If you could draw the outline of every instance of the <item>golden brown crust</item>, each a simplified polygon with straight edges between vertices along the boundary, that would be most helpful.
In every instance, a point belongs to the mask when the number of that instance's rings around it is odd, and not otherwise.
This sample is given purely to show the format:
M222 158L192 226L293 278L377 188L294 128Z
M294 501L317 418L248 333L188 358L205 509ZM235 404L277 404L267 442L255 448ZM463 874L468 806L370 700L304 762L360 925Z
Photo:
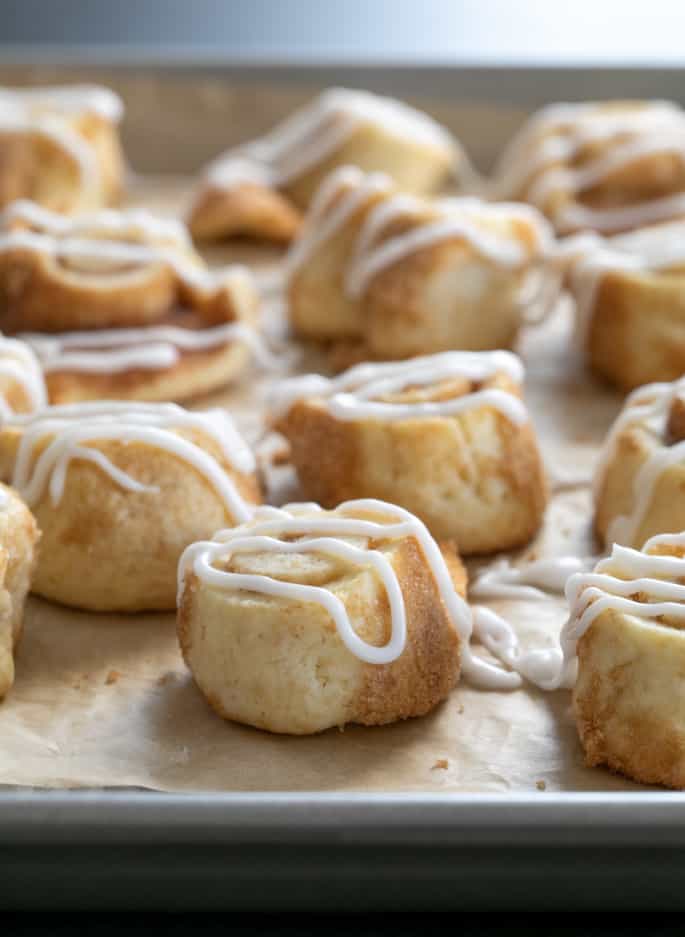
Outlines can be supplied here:
M381 127L363 123L332 153L279 188L247 181L222 188L208 180L201 184L189 214L189 227L196 240L213 240L241 235L287 243L297 235L301 224L301 212L306 211L322 181L334 170L344 166L355 166L366 172L383 171L404 191L422 195L432 193L440 187L453 167L454 155L447 150L391 135ZM331 114L328 124L340 119Z
M607 610L596 619L578 644L579 674L573 697L578 730L589 766L604 765L641 783L663 785L674 788L685 788L685 713L682 706L685 666L685 634L681 631L647 622L613 610Z
M283 187L286 193L301 210L306 209L325 178L336 169L345 166L355 166L365 172L382 172L393 180L398 189L420 196L436 192L444 183L454 166L454 155L446 150L391 136L381 127L363 124L334 153Z
M595 371L626 392L645 383L675 380L685 372L685 274L669 272L634 272L626 271L606 271L598 285L590 315L586 347L589 361Z
M540 166L539 170L532 169L518 189L509 193L509 197L533 201L562 233L568 234L591 227L580 215L576 221L575 209L612 210L632 207L685 192L685 165L679 153L658 148L608 166L594 185L576 189L572 184L552 186L544 195L535 194L535 188L543 174L555 173L572 181L574 175L603 160L607 160L631 139L638 142L663 132L663 128L656 130L635 125L632 130L598 138L588 134L577 136L576 118L571 113L568 118L534 134L528 146L527 161L531 167ZM610 101L588 106L600 114L605 113L608 121L617 114L637 115L652 103L639 101ZM610 222L604 221L602 230L608 234L619 233L638 226L630 217L618 215ZM551 162L548 158L540 159L540 153L555 151L550 145L555 137L558 143L556 150L563 153L565 144L570 144L564 157ZM677 110L674 114L674 129L678 130L682 120Z
M483 217L476 221L486 233L506 236L519 243L528 259L512 269L484 256L462 236L455 235L415 249L374 273L359 296L350 292L346 280L361 228L373 208L397 194L387 191L370 195L334 234L317 245L288 280L288 309L290 322L298 337L332 345L334 365L348 366L356 360L391 360L455 349L482 350L510 347L515 341L522 322L522 292L536 262L534 215L528 222L516 216L499 218ZM432 205L426 202L425 212L405 215L386 225L374 242L374 249L437 220ZM350 187L342 186L337 198L331 201L326 217Z
M177 233L151 225L147 229L122 213L110 226L104 218L78 233L79 239L89 243L84 252L59 254L18 243L11 245L0 254L0 327L5 333L28 332L60 332L157 324L183 310L191 312L207 323L225 322L237 318L243 279L227 275L225 281L205 284L193 282L176 267L182 267L200 279L208 271L205 262ZM43 235L47 232L42 223L20 215L5 222L9 231L25 230ZM130 251L142 247L141 255L123 259L95 250L103 241ZM56 240L74 238L68 231L52 235ZM157 248L164 256L154 255Z
M0 514L0 701L12 686L14 675L13 650L20 639L22 630L24 605L35 563L36 549L40 534L36 522L31 513L13 490L0 485L0 494L4 500Z
M235 341L202 351L179 351L179 360L173 365L161 370L133 369L121 372L106 373L58 371L47 373L45 377L50 403L54 405L99 400L129 400L155 402L173 401L182 402L206 395L229 384L242 374L251 354L244 344Z
M272 189L251 183L246 183L222 189L211 184L202 189L192 206L188 220L189 230L196 241L211 241L240 236L244 236L288 244L297 234L301 225L301 215L285 196Z
M177 348L178 358L174 363L162 368L132 368L121 371L107 371L105 361L99 371L49 370L44 374L49 400L52 405L102 399L160 402L169 401L182 402L205 395L226 386L241 376L248 365L252 354L248 345L238 337L201 350ZM224 309L224 316L231 316L223 322L208 323L195 313L181 312L169 316L155 325L167 325L198 331L235 321L258 329L258 296L251 289L234 290L231 297L232 305Z
M607 544L612 522L619 517L632 517L638 492L637 477L643 466L665 446L675 444L675 440L660 439L649 429L641 425L632 425L624 428L616 437L612 454L604 468L596 496L594 525L596 534L601 544ZM682 494L685 489L685 464L675 462L658 473L653 484L652 495L646 507L641 521L628 539L621 538L621 542L638 550L651 537L660 533L685 530L685 505Z
M330 508L345 500L369 496L399 504L421 518L437 538L453 538L462 555L512 549L528 542L540 526L547 500L544 470L532 425L515 426L496 410L485 406L450 417L382 422L369 419L341 420L330 414L320 399L297 401L275 426L290 442L291 454L305 497ZM482 387L498 387L517 394L521 391L502 375L497 375ZM460 396L453 389L449 396Z
M72 157L50 138L31 131L0 134L0 208L19 198L30 199L51 210L70 214L102 208L119 200L123 188L124 162L117 128L101 116L91 113L81 113L70 118L53 116L53 120L58 120L66 127L76 131L91 146L97 166L100 183L96 185L84 185L77 165Z
M188 574L178 614L178 634L184 658L211 707L222 717L278 733L309 734L350 722L374 726L427 713L448 695L458 679L460 655L459 639L441 601L435 581L416 541L409 536L390 548L387 554L396 572L407 608L408 641L403 654L393 663L379 666L363 663L346 650L326 612L316 605L223 593ZM328 585L344 602L358 634L367 642L381 645L389 639L390 617L387 599L380 583L366 570ZM451 546L443 545L457 587L464 592L466 574Z
M95 464L74 459L67 470L63 495L55 506L46 489L32 508L43 533L42 547L31 589L40 596L74 607L97 611L174 610L176 603L176 570L180 554L190 542L210 537L216 530L230 525L235 521L207 479L178 456L142 443L103 439L95 447L117 467L154 491L137 492L123 489ZM212 455L233 481L243 499L256 504L262 499L256 476L238 472L226 459L214 441L203 434L178 430ZM22 430L5 426L0 432L0 477L10 478ZM33 456L37 459L50 439L41 440Z

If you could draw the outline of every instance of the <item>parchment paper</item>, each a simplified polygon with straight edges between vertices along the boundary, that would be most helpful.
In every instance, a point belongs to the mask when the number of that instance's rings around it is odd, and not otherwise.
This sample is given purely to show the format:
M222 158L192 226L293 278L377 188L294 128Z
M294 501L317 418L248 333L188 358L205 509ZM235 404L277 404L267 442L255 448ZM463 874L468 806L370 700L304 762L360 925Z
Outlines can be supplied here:
M318 790L411 791L563 791L636 789L635 785L601 770L585 768L572 717L569 692L544 693L528 686L511 693L481 692L462 684L432 715L383 728L350 727L307 738L280 737L225 722L213 713L193 684L178 652L173 615L109 616L80 613L31 598L27 605L24 637L16 655L16 682L6 701L0 705L0 785L28 785L48 787L135 786L167 791L287 791ZM543 326L526 330L519 349L527 368L526 396L550 469L589 476L609 424L620 407L620 399L584 372L572 349L569 311L565 310ZM517 558L592 553L590 488L586 485L554 495L540 537ZM524 644L555 641L566 614L563 599L491 603L515 625ZM264 388L271 378L252 371L238 388L197 403L227 405L250 441L259 437ZM187 203L187 181L137 178L131 200L171 215ZM278 252L237 245L209 251L209 262L246 261L266 270L273 265ZM269 329L279 331L279 304L271 302L268 312ZM321 364L305 354L299 369ZM274 495L284 497L282 476ZM482 562L469 564L472 574Z

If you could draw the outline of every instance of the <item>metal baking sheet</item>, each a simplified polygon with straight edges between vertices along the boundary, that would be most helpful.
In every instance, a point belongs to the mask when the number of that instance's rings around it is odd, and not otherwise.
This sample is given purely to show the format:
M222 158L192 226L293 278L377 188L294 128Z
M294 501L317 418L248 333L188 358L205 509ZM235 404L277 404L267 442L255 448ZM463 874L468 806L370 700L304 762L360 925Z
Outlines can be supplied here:
M368 908L593 908L682 907L685 903L681 882L685 867L685 795L666 792L556 794L542 791L528 795L259 793L166 795L145 791L48 791L0 790L0 905L4 907L261 908L361 909ZM274 83L301 93L324 84L349 84L415 97L430 95L449 101L505 103L512 111L511 121L544 101L616 96L683 98L682 72L676 69L501 69L250 66L232 67L188 64L143 68L151 87L163 79ZM140 63L59 66L46 61L39 65L0 64L1 83L89 78L117 85L141 75ZM167 131L157 134L156 153L167 153L169 171L182 172L211 154L187 147L179 156ZM135 153L142 168L157 155L141 151ZM140 124L149 117L142 105L131 117Z

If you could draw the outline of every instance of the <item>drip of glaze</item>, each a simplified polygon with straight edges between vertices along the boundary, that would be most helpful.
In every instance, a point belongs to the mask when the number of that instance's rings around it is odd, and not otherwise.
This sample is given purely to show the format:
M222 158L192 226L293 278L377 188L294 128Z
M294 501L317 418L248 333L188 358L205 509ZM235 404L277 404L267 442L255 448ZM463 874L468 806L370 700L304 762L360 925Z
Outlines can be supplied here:
M47 405L47 394L41 366L34 352L28 344L17 339L10 338L0 335L0 375L20 385L31 411L39 410ZM7 417L11 415L12 411L5 399L0 398L0 416Z
M251 473L255 468L254 457L227 413L218 409L196 412L187 411L173 404L152 404L120 402L94 402L48 407L35 415L14 417L9 423L23 428L11 481L30 506L42 498L47 486L53 505L58 504L62 496L69 465L74 460L88 460L97 464L119 487L136 492L150 490L119 469L96 448L102 440L120 440L126 443L138 442L169 453L184 461L202 475L222 500L229 514L238 524L251 517L251 509L241 496L232 480L213 456L178 433L187 430L203 434L213 440L229 463L240 473ZM47 444L40 450L39 445L46 440Z
M507 559L498 560L481 573L469 590L469 595L480 600L507 598L511 599L534 600L546 599L550 593L563 595L566 584L570 576L587 570L595 563L595 558L583 558L575 556L561 556L527 563L519 567L513 567Z
M577 666L577 645L594 621L606 610L618 611L646 621L653 621L662 617L673 619L685 627L685 586L681 584L685 579L685 558L672 555L657 555L654 551L664 547L685 548L685 534L659 534L647 540L641 551L614 544L611 556L601 561L592 573L581 573L570 577L566 587L566 595L570 609L570 616L561 633L561 645L565 659L559 685L573 685ZM638 595L646 596L647 601L641 602L632 597Z
M277 360L256 330L239 321L201 329L193 329L166 325L50 334L36 333L25 333L20 336L35 352L45 372L120 373L135 369L162 370L177 365L183 351L198 352L239 342L248 347L256 362L265 369L276 370Z
M260 139L225 154L212 163L207 170L207 179L210 185L225 189L244 184L256 184L271 187L281 187L295 180L340 149L356 130L365 125L378 126L398 140L407 140L444 153L448 160L453 161L458 155L457 145L446 130L426 115L398 101L361 91L334 88L327 91Z
M383 542L410 536L416 539L431 570L446 610L462 642L462 675L475 685L503 689L515 688L520 682L519 676L472 654L469 645L472 629L470 608L456 591L444 559L437 545L421 521L404 509L372 499L344 502L333 511L325 512L313 504L287 505L283 508L258 508L250 525L219 532L213 541L195 543L186 549L179 562L179 603L182 599L186 573L191 570L198 578L214 587L228 591L247 591L305 602L317 602L329 612L346 647L362 661L378 665L390 663L398 658L406 645L406 608L396 573L379 551L351 547L339 538L352 537ZM235 573L217 568L215 564L241 552L260 552L264 551L299 552L338 556L354 566L372 568L379 575L387 593L392 623L390 640L383 648L367 644L355 633L344 605L326 588L283 582L264 575Z
M329 412L340 420L370 419L401 420L450 416L481 407L493 407L518 426L528 421L527 409L519 398L502 389L488 388L446 400L409 403L390 403L376 399L385 395L399 393L411 386L427 386L452 378L463 378L480 383L502 372L518 385L522 382L524 374L520 360L509 351L489 352L449 352L397 362L364 364L356 366L333 379L318 375L306 375L285 380L275 386L269 398L275 417L284 416L297 401L309 398L321 399Z

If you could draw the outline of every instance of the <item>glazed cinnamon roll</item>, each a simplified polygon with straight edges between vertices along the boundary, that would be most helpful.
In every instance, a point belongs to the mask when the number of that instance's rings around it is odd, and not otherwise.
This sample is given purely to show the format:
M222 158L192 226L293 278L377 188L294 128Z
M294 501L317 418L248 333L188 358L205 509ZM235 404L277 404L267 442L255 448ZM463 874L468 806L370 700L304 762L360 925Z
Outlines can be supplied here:
M268 355L257 333L258 292L248 269L235 266L211 272L192 248L185 228L176 222L160 219L143 211L103 212L71 221L27 202L16 202L0 217L0 328L20 334L35 350L45 371L50 399L54 404L104 398L149 400L186 399L222 386L239 375L253 354Z
M197 684L215 711L224 718L280 733L309 734L351 722L376 725L425 714L446 697L459 678L461 656L467 652L471 617L463 597L466 575L457 556L449 546L441 551L420 522L398 507L375 501L348 502L328 513L311 504L259 509L251 521L186 549L179 566L178 633L183 654Z
M460 151L448 132L425 114L395 100L359 91L330 89L261 139L228 152L207 168L190 212L189 225L195 238L209 239L242 234L288 242L298 231L301 211L307 208L323 179L333 170L344 165L354 165L365 171L384 170L403 190L421 195L436 190L452 170L458 170Z
M107 88L75 85L62 87L40 87L25 89L0 88L0 207L22 198L30 199L51 210L72 214L82 211L92 211L113 203L120 196L123 184L124 164L118 133L118 124L123 113L123 106L118 96Z
M578 730L589 766L604 765L639 782L685 788L685 708L680 704L685 658L685 534L665 534L650 538L640 550L614 545L611 556L601 561L592 573L574 575L566 587L572 613L562 635L567 649L577 653L577 676L573 701Z
M534 204L550 219L558 232L567 233L587 229L609 234L685 216L685 114L676 104L660 101L609 101L605 102L552 105L533 115L503 153L496 171L493 192L496 197L520 199Z
M438 539L454 539L462 555L511 549L527 542L540 526L547 498L546 484L535 433L522 399L523 368L518 358L507 352L478 353L450 352L396 363L358 365L333 380L317 375L291 378L274 386L271 398L274 427L286 437L304 494L328 508L350 498L371 497L393 502L416 514Z
M35 520L26 506L11 488L0 484L0 701L7 694L14 681L14 651L22 632L24 606L35 562L36 547L40 536Z
M0 470L30 506L43 532L43 543L32 586L38 595L78 608L100 611L134 611L175 608L175 568L186 544L208 536L218 528L247 520L260 496L253 457L225 410L190 412L171 404L102 403L47 407L35 415L11 418L0 428Z
M387 175L366 175L347 166L328 177L317 194L301 234L288 255L288 306L291 325L299 336L346 349L356 360L400 358L452 349L490 349L512 345L527 312L532 315L545 300L549 281L543 263L553 240L545 220L530 206L485 203L473 197L429 202L397 193Z
M624 391L650 382L676 380L685 370L685 220L648 227L615 237L582 236L560 243L559 251L569 262L568 286L576 302L579 345L593 370Z
M618 543L637 548L649 538L657 534L685 530L685 507L681 494L685 481L685 381L681 378L678 382L647 385L630 394L622 410L611 429L601 457L596 482L595 528L600 541L608 545Z

